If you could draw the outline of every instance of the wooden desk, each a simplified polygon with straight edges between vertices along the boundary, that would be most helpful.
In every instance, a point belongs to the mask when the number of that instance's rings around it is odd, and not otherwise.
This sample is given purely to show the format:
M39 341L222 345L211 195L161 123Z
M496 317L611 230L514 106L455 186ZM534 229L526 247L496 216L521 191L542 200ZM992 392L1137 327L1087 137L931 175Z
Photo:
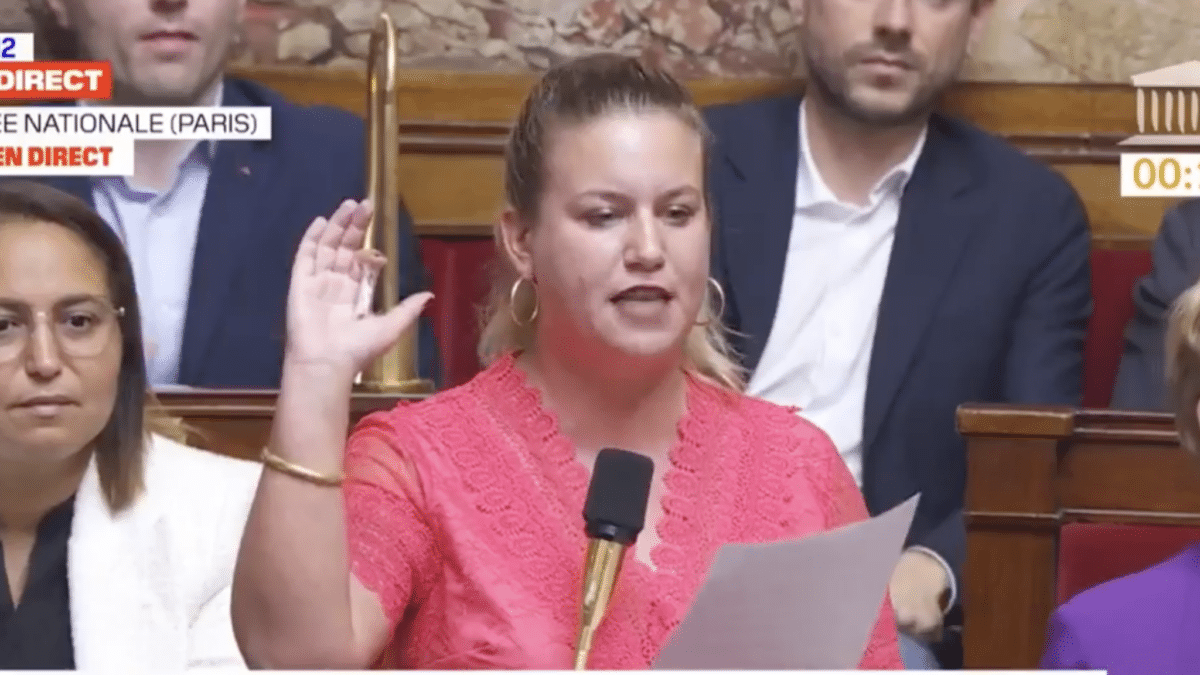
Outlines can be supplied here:
M957 425L967 441L968 467L966 500L967 550L964 586L964 658L966 669L1035 668L1043 650L1048 617L1054 609L1058 528L1069 522L1142 523L1200 525L1200 469L1180 446L1171 415L1112 411L972 405L960 406Z
M160 392L156 395L170 414L183 418L193 432L191 441L197 446L220 453L257 461L262 447L267 441L277 396L276 390L193 390L185 392ZM423 395L399 395L368 393L356 393L351 400L351 425L370 412L392 409L400 400L421 400Z

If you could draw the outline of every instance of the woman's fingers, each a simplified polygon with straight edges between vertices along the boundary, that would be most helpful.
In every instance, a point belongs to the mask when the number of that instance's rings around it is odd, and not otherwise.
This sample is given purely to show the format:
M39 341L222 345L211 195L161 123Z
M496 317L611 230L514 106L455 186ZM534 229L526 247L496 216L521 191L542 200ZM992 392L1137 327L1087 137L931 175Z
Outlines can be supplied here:
M316 217L306 230L300 242L294 263L293 270L293 276L310 276L315 272L316 260L316 253L318 249L318 243L325 229L327 222L324 217Z
M376 358L388 348L395 343L406 330L416 323L426 304L433 298L433 294L428 292L422 292L409 296L394 307L381 314L364 317L363 321L373 324L370 328L377 333L372 348L372 358Z
M349 223L342 241L343 247L354 250L361 249L365 241L366 231L371 222L373 214L373 206L370 200L360 202L348 218Z
M316 251L315 268L318 271L331 269L334 265L338 250L341 246L352 216L359 205L352 200L346 200L338 207L330 217L327 224L318 241L318 250Z
M334 272L349 274L357 281L363 279L362 272L365 266L370 266L370 259L362 257L366 231L371 219L371 213L369 202L365 202L357 207L350 215L348 219L348 225L335 256L332 268Z
M354 274L357 256L363 245L373 212L370 200L359 202L345 200L328 218L318 217L310 224L301 241L295 262L294 274L311 275L321 271L331 271Z

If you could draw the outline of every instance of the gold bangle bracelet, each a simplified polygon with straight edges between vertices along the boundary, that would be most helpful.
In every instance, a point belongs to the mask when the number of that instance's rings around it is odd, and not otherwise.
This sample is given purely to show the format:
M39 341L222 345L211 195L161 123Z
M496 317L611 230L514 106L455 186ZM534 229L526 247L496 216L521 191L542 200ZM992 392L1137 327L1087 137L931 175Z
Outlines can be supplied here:
M265 466L284 474L312 483L324 486L335 487L341 486L344 481L344 476L340 474L333 475L320 473L309 468L292 463L272 453L268 448L264 447L261 454L261 458Z

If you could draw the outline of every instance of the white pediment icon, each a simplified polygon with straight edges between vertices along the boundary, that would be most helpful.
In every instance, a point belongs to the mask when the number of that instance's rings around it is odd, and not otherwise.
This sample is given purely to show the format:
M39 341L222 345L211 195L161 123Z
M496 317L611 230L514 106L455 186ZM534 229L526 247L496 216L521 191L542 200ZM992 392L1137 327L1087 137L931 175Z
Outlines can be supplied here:
M1142 73L1136 74L1131 77L1132 85L1139 88L1189 88L1200 87L1200 60L1189 61Z

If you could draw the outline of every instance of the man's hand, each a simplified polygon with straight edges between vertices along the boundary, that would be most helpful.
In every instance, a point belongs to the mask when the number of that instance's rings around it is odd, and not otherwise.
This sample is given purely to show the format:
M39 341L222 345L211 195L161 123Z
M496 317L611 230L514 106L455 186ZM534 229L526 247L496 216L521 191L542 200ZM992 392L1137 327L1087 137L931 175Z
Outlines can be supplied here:
M890 581L890 597L896 616L898 626L901 631L913 637L929 642L938 642L941 638L944 616L941 599L948 591L950 582L945 569L939 560L919 549L904 551Z

